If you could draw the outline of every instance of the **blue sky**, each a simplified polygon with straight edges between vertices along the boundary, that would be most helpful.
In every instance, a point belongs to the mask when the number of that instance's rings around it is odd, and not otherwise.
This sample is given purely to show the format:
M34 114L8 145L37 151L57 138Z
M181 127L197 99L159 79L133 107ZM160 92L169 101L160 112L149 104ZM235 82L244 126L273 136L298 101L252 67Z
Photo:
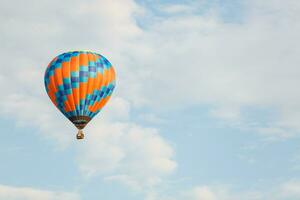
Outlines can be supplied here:
M1 66L0 83L2 94L0 101L1 132L0 149L1 162L0 169L0 200L86 200L90 199L159 200L295 200L300 199L300 152L299 143L300 121L299 65L300 3L294 0L240 1L235 0L163 1L104 0L78 1L13 1L0 1ZM117 87L111 100L100 114L85 129L86 139L80 142L75 139L76 129L52 104L45 93L43 82L44 72L48 63L55 56L63 52L78 49L91 50L105 55L115 67L117 74Z

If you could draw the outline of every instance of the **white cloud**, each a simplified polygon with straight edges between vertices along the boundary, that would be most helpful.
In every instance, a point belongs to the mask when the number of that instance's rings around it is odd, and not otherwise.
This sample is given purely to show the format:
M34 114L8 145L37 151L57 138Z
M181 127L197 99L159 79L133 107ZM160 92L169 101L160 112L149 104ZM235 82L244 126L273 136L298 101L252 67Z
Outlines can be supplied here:
M263 198L259 192L249 191L241 191L237 192L232 190L226 186L197 186L195 187L189 191L185 192L182 199L189 197L189 199L194 200L241 200L239 199L248 200L258 200Z
M60 199L69 200L79 200L80 198L78 194L69 192L64 192L54 191L42 190L33 188L25 187L17 187L2 185L0 185L0 199L3 200L62 200Z
M269 185L269 186L262 189L248 189L242 190L235 187L230 186L226 185L197 185L189 189L178 191L174 193L167 195L163 193L152 193L149 197L150 200L182 200L186 199L193 200L250 200L263 200L267 199L278 200L291 200L300 199L300 184L298 180L289 180L281 183Z
M87 129L87 139L85 144L81 150L82 154L78 158L79 165L84 176L94 176L98 174L105 176L105 180L110 181L118 181L124 183L132 188L132 189L140 191L157 185L162 182L163 177L171 173L175 170L177 163L173 160L174 152L170 145L159 135L157 130L152 128L146 128L130 123L115 122L115 123L102 121L102 122L95 126L94 125Z
M147 123L154 124L162 124L167 123L167 120L160 118L156 115L152 113L143 113L139 115L138 118L139 119Z
M227 105L226 106L222 106L218 108L211 110L210 114L217 118L221 118L221 119L233 122L237 122L236 123L240 121L241 113L239 107Z
M43 77L41 70L32 69L32 67L28 65L27 71L22 69L14 73L10 73L6 76L3 76L0 80L0 89L5 95L0 100L0 113L2 117L16 120L16 125L23 127L32 127L37 128L43 137L54 139L59 143L59 146L63 147L71 141L67 139L70 133L67 128L73 127L52 104L47 97L43 87L43 83L41 77Z
M139 36L144 43L135 43L135 48L148 51L135 52L137 65L144 68L137 68L138 72L147 69L145 73L135 74L137 82L143 85L138 94L150 105L155 109L166 109L183 108L193 105L208 105L214 107L212 113L219 117L226 119L234 119L243 118L248 110L243 112L243 108L253 107L276 110L278 115L259 127L253 127L257 132L257 128L264 129L275 128L286 134L277 134L274 136L292 136L298 134L299 130L300 94L296 89L299 84L299 55L300 49L298 44L300 29L299 23L295 19L299 18L299 2L288 0L283 7L280 3L254 1L247 2L248 7L241 23L226 23L214 15L207 14L202 16L191 13L183 16L174 15L156 20L147 28L147 32Z
M195 8L188 5L180 4L171 4L169 5L165 5L160 8L160 10L169 14L180 14L194 11L195 9Z
M296 199L300 198L300 182L298 181L289 181L281 185L279 192L280 192L280 197L281 195L282 199Z
M130 103L126 100L123 98L117 96L119 95L115 94L114 93L114 97L109 101L109 106L106 106L108 107L104 109L102 113L100 113L101 117L107 120L115 120L126 121L130 120Z
M215 200L217 199L215 194L211 191L211 189L206 186L202 186L204 187L197 187L194 189L193 190L191 195L192 197L192 199L199 200Z

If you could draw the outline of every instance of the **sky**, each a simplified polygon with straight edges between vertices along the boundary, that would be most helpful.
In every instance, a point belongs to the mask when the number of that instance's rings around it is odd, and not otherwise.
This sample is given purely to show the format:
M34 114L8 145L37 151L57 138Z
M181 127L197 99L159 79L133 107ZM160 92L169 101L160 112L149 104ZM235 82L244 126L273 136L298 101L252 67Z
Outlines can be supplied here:
M0 0L0 88L1 92L0 105L0 200L88 200L92 199L119 200L285 200L300 200L300 94L299 90L300 80L300 2L296 0L197 0L168 0L164 1L152 0L67 0L63 1L53 0ZM48 64L57 54L73 50L90 50L104 55L114 66L117 74L117 86L108 104L85 128L86 140L79 141L75 139L76 129L52 104L44 88L44 73Z

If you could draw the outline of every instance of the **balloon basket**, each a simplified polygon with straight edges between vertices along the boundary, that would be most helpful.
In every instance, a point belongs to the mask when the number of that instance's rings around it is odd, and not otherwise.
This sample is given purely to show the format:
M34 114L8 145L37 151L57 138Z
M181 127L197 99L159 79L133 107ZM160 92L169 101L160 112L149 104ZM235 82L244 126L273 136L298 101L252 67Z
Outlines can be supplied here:
M82 130L79 130L76 136L76 137L79 141L80 139L84 139L84 135Z

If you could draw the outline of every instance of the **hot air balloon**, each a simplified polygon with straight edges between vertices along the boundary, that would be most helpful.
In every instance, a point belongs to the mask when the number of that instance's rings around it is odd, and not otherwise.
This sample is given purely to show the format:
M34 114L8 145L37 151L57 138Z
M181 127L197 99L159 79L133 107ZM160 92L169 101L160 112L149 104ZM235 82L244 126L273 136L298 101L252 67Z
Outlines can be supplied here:
M48 95L53 103L78 129L77 139L83 139L84 137L82 130L96 114L97 115L109 100L116 84L115 77L115 72L113 67L109 61L103 56L99 54L87 51L73 51L71 52L67 52L57 56L50 62L46 70L44 80L46 90Z

